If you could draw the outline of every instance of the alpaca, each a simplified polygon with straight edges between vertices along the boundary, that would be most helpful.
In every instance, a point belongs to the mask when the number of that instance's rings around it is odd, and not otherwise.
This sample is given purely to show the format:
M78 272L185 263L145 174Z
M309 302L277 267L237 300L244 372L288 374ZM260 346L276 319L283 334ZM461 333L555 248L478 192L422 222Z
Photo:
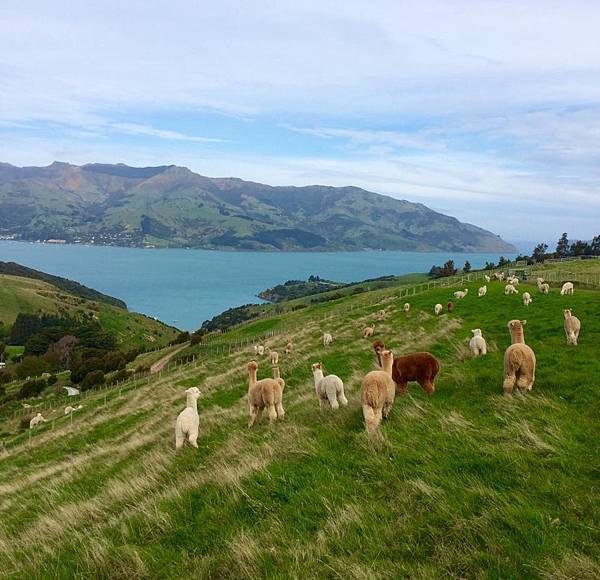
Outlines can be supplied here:
M274 351L271 351L270 354L270 361L272 366L276 366L278 363L278 356L279 358L278 352Z
M378 311L378 313L376 315L377 320L385 320L387 317L388 313L385 309Z
M482 297L486 295L487 291L487 285L484 285L478 289L478 297Z
M380 356L382 351L385 350L385 346L383 342L381 340L377 340L373 342L373 346L377 359L379 367L381 367L381 356Z
M454 294L455 299L459 300L465 298L468 293L468 289L466 288L462 291L455 291Z
M251 428L255 422L259 422L264 409L267 410L271 422L279 420L283 420L285 413L282 404L282 398L283 388L281 380L267 378L257 381L257 372L258 366L255 361L251 361L248 365L248 381L249 385L248 396L249 414L248 427Z
M382 369L369 372L364 378L362 382L362 387L361 400L364 420L367 431L371 432L378 427L382 419L387 419L391 411L395 396L395 386L392 376L393 353L384 349L381 353Z
M564 309L564 327L567 339L567 344L576 346L581 327L581 323L579 319L572 315L571 309Z
M363 338L369 338L373 336L375 328L375 327L374 323L373 325L369 327L365 327L363 331Z
M180 449L183 445L186 439L193 447L198 448L197 442L199 427L199 417L197 409L197 401L201 393L197 387L191 387L185 391L186 395L186 407L178 416L176 421L175 430L176 449Z
M254 345L253 347L254 353L254 355L258 355L258 347L259 349L258 345Z
M403 307L404 312L407 313L410 311L410 303L405 303Z
M481 329L472 329L473 337L470 339L469 346L472 352L475 357L482 356L487 354L487 347L486 342L482 334Z
M526 391L531 390L535 381L535 376L536 358L534 352L529 346L525 344L523 328L527 321L511 320L508 324L512 344L506 349L504 357L504 375L503 390L506 395L512 394L515 386L521 390Z
M524 292L522 295L523 302L525 306L530 306L528 305L532 303L532 298L529 292Z
M258 345L257 348L257 354L260 356L264 355L265 349L263 345Z
M396 357L393 362L393 370L392 374L396 387L397 394L407 394L407 383L411 381L417 381L428 395L433 395L435 391L435 380L440 368L440 363L434 356L427 352L418 352L403 356Z
M538 278L537 281L537 285L540 292L547 295L549 292L550 287L549 284L544 282L542 278Z
M285 381L281 378L279 366L273 366L272 369L273 374L273 378L280 384L282 391L282 393L285 388Z
M504 279L504 273L498 272L497 272L493 274L495 280L499 281L503 281Z
M505 292L504 290L505 295L512 294L518 294L518 290L511 284L507 284L505 287Z
M560 293L562 295L573 295L574 293L574 286L572 282L565 282L562 287Z
M323 338L323 345L326 346L330 345L333 341L333 338L331 334L329 333L324 333Z
M450 300L447 304L447 310L448 312L452 312L454 309L454 303L451 301Z
M435 305L434 310L434 314L437 316L441 313L443 309L442 305L438 303L438 304Z
M332 374L324 376L322 368L322 363L314 363L312 368L316 393L319 401L321 411L328 405L333 409L338 409L340 405L345 406L349 403L344 392L344 386L342 380L337 376Z
M488 275L484 275L484 279L486 283L489 283L491 281L491 277Z
M515 276L509 276L507 279L507 283L517 287L519 283L519 279Z
M72 413L76 410L75 408L71 406L67 406L64 410L64 415L68 415Z
M284 350L284 353L287 354L291 354L293 350L293 346L292 342L288 342Z
M42 415L39 411L36 416L31 419L29 425L30 429L32 429L39 424L47 422L47 421Z

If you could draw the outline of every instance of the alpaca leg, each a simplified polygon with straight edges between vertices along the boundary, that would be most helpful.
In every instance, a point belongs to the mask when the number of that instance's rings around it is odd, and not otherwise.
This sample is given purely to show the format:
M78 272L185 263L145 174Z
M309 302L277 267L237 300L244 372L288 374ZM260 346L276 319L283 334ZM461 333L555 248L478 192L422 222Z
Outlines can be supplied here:
M504 394L509 395L511 395L515 386L516 382L516 378L515 374L510 374L505 376L503 384L503 388Z
M381 420L381 409L378 414L371 406L367 405L362 406L363 411L363 415L367 432L377 428Z
M277 420L277 412L275 404L271 404L268 407L267 411L268 409L269 418L271 423Z
M276 404L277 419L281 421L282 420L284 419L285 413L282 403L283 402L280 402Z
M424 381L422 385L421 385L425 392L430 396L434 395L435 389L435 385L434 381L430 379L431 380Z
M475 357L479 356L480 352L478 348L477 347L473 347L472 349L471 347L471 351L474 357Z
M345 395L344 389L342 386L337 393L337 398L339 402L342 406L346 406L348 403L348 401Z
M198 448L197 441L198 436L198 432L196 430L196 432L188 434L188 440L191 445L196 448Z
M249 428L251 428L257 420L258 418L258 411L256 407L254 406L250 406L249 411L248 429Z
M332 408L333 409L337 409L339 408L339 404L337 400L337 396L336 387L332 385L327 385L325 391L326 389L326 392L327 398Z
M391 412L393 403L391 402L385 402L382 411L382 417L385 421L386 420L388 419Z
M319 398L319 402L320 410L323 411L326 405L326 404L325 400L320 397Z
M176 437L176 449L181 449L184 443L184 435L179 428L176 428L175 439Z
M485 345L481 347L480 351L480 355L483 356L487 354L487 346Z

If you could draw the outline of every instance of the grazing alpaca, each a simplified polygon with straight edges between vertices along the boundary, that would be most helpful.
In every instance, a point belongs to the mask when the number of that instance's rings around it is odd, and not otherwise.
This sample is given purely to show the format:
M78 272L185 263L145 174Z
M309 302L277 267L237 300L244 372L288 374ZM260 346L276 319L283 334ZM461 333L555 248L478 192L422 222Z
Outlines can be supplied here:
M276 366L278 363L278 352L274 351L271 351L270 354L270 361L272 366Z
M405 303L403 307L404 312L407 313L410 311L410 303Z
M487 285L484 285L478 289L478 297L482 297L486 295L487 291Z
M488 275L484 275L484 279L486 283L489 283L491 281L491 277Z
M579 319L572 315L571 309L564 309L564 327L567 339L567 344L576 346L581 327L581 323Z
M470 340L469 345L470 349L475 357L482 356L487 354L487 347L486 342L482 335L481 329L472 329L473 336Z
M447 304L447 310L448 312L452 312L454 309L454 303L450 301Z
M333 338L331 334L329 333L324 333L323 338L323 345L326 346L330 345L333 341Z
M524 292L522 296L523 302L525 306L529 306L530 303L532 303L532 298L529 292Z
M72 413L76 410L75 408L71 406L67 406L64 411L64 415L68 415Z
M521 390L526 391L531 390L535 381L535 376L536 358L534 352L529 346L525 344L523 328L527 321L511 320L508 324L512 344L506 349L504 357L504 378L503 387L504 393L508 395L512 394L515 386Z
M505 295L512 294L518 294L518 290L511 284L507 284L505 287L505 292L504 290Z
M440 369L440 365L438 360L434 356L427 352L418 352L412 354L396 357L393 362L393 370L392 374L398 394L406 394L407 390L407 383L411 381L417 381L427 394L433 395L435 391L435 380Z
M192 387L186 390L186 407L178 416L176 422L175 429L176 449L182 448L186 439L193 447L198 448L197 442L199 427L199 417L197 409L197 401L201 393L197 387Z
M465 288L463 291L455 291L454 294L455 299L459 300L465 298L468 293L468 289Z
M31 419L29 425L30 429L32 429L39 424L47 422L47 421L42 415L39 411L36 416Z
M257 348L257 354L261 356L264 355L265 349L263 345L258 345Z
M257 381L257 372L258 366L255 361L251 361L248 365L248 377L249 387L248 394L249 414L248 427L251 428L255 422L258 422L264 409L267 410L271 422L283 419L285 414L282 404L282 398L283 388L281 380L267 378Z
M392 376L393 353L384 349L381 353L382 369L369 372L364 378L362 382L362 389L361 400L364 420L367 431L372 431L378 427L382 419L388 419L395 397L395 386Z
M501 273L497 272L493 274L495 280L500 281L504 280L504 273Z
M363 338L369 338L373 336L375 328L375 325L373 325L369 327L365 327L363 331Z
M562 287L560 293L562 295L573 295L574 293L574 286L572 282L565 282Z
M443 309L442 304L439 304L439 303L435 305L434 310L434 314L437 316L441 313Z
M344 386L342 380L336 375L330 375L324 376L322 368L322 363L314 363L312 368L316 393L319 401L321 411L325 406L330 405L332 409L338 409L340 404L346 406L348 402L344 392Z
M540 292L547 295L549 292L550 287L549 284L545 283L543 279L544 278L537 278L537 285Z
M292 342L288 342L284 350L284 353L287 354L291 354L293 350L293 346Z

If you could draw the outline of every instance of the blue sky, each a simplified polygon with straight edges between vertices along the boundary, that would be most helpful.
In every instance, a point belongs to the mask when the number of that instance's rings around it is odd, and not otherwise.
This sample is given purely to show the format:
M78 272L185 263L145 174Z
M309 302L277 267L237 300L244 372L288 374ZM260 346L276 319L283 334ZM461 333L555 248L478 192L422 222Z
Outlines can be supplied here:
M134 165L179 164L209 176L234 176L277 185L295 184L357 185L377 192L422 203L515 240L555 240L563 230L573 238L590 238L600 230L600 1L500 1L438 2L376 1L235 2L121 1L87 2L4 0L0 6L0 160L20 165L44 165L56 160L75 162L122 162Z

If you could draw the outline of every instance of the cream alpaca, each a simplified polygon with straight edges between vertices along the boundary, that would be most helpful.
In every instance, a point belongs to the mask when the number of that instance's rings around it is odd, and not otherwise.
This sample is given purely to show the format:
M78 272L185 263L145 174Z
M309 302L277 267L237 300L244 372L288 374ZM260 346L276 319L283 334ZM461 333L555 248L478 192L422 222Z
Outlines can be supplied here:
M485 296L487 292L487 285L484 285L478 289L478 296L481 297Z
M515 386L521 390L528 391L532 389L535 379L536 358L534 352L529 346L525 344L523 328L527 321L511 320L508 324L512 344L506 349L504 357L504 376L503 389L505 394L512 394Z
M323 345L326 346L330 345L333 341L333 338L331 334L329 333L324 333L323 338Z
M363 338L369 338L373 336L375 328L375 325L373 325L369 327L365 327L363 331Z
M481 329L472 329L473 337L470 339L469 346L474 356L482 356L487 354L487 347L485 339L483 338Z
M260 355L260 356L264 355L265 349L263 345L258 345L256 354Z
M291 354L293 350L293 346L292 342L288 342L284 350L284 353L287 354Z
M523 302L525 306L530 306L528 305L532 303L532 299L531 296L529 292L524 292L522 295Z
M263 410L267 410L271 422L279 420L283 420L285 413L282 403L282 397L284 385L282 379L273 379L267 378L257 381L257 372L258 366L255 361L251 361L248 365L248 381L249 385L248 396L249 414L248 427L251 428L254 424L260 420Z
M437 316L442 312L443 308L442 304L439 304L439 303L434 306L434 314Z
M573 295L574 293L574 286L572 282L565 282L562 287L560 293L562 295Z
M278 352L274 351L271 351L270 354L270 361L272 366L274 366L278 364Z
M384 350L380 353L381 362L383 370L370 371L364 378L362 382L362 389L361 400L366 429L370 431L378 427L382 419L387 419L391 411L395 396L395 385L392 375L393 355L392 351Z
M185 391L186 395L186 407L178 416L176 421L175 430L176 449L182 448L186 439L193 447L198 448L197 441L199 431L199 417L197 409L197 401L201 393L197 387L191 387Z
M345 395L343 381L336 375L330 375L324 376L322 368L322 363L314 363L312 369L316 393L319 401L321 411L328 405L333 409L338 409L340 405L345 406L349 403Z
M543 279L538 279L538 288L540 292L547 295L549 293L550 287L548 283L543 282Z
M576 346L581 327L581 323L579 319L572 315L571 309L564 309L564 326L565 332L567 339L567 344Z
M466 288L462 291L455 291L454 294L455 299L459 300L465 298L468 293L468 289Z
M491 281L491 277L488 275L484 275L484 279L486 283L489 283Z
M507 284L505 287L505 292L504 290L505 295L512 294L518 294L518 290L511 284Z
M29 425L30 429L32 429L39 424L47 422L47 421L42 415L39 411L36 416L31 419Z
M405 303L403 307L404 312L407 313L410 311L410 303Z

